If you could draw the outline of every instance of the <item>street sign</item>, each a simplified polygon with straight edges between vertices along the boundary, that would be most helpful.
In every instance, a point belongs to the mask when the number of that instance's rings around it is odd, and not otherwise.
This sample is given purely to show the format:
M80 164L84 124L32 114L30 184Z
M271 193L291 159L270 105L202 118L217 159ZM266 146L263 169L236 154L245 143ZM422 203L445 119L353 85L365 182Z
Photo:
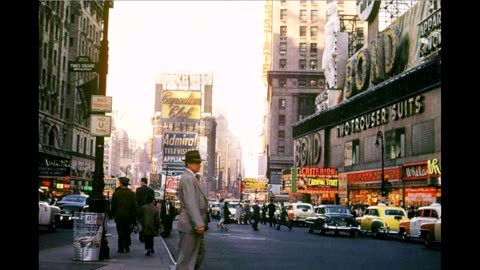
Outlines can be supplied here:
M75 60L77 61L70 61L69 64L69 71L72 72L94 72L96 67L95 68L96 64L95 63L91 61L90 57L86 56L80 56Z
M104 137L109 137L111 133L111 116L97 115L92 115L90 116L91 120L91 133L93 136Z
M100 95L92 95L91 98L91 112L112 112L112 97Z

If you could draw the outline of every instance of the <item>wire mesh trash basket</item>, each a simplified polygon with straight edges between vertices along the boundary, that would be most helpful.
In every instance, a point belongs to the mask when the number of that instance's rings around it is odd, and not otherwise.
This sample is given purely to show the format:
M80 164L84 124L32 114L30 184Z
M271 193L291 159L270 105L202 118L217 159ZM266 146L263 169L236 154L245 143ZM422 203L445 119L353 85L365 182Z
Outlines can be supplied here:
M74 213L73 222L74 220L74 256L73 260L82 261L99 261L100 248L103 230L104 218L105 213L82 212Z

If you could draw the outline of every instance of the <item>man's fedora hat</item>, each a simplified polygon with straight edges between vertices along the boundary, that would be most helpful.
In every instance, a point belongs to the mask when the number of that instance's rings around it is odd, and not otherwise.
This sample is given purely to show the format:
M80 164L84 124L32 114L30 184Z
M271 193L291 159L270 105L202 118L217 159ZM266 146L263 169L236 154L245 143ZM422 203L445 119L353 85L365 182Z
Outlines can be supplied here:
M203 158L202 160L200 154L198 150L192 150L187 152L186 151L185 158L184 157L183 161L188 162L200 162L205 160Z
M129 185L129 178L125 177L120 177L119 180L122 184L124 186L125 186Z

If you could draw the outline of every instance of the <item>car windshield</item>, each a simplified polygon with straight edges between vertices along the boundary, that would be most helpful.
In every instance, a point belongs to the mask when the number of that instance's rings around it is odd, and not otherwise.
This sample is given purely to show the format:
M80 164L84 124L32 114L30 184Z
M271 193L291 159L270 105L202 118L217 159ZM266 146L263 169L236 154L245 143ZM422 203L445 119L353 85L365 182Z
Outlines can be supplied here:
M400 210L385 210L385 215L403 216L405 216L404 212Z
M346 214L350 214L350 212L348 208L338 207L332 207L330 208L326 208L326 213L337 213Z
M66 196L62 198L61 202L65 202L70 203L70 202L75 203L80 203L85 204L86 202L87 197L83 196L71 195L73 196Z

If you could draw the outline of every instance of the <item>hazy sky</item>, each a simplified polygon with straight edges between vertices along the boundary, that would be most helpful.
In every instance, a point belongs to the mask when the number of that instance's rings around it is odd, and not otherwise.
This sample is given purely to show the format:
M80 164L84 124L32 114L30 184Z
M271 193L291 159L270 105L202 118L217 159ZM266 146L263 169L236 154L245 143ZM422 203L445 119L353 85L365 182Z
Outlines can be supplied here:
M261 79L262 54L264 38L263 27L263 1L116 1L110 11L109 30L109 71L107 79L107 96L113 96L113 111L118 110L119 121L118 126L125 129L130 137L142 141L150 137L152 133L151 118L154 111L154 102L155 80L162 72L186 72L213 73L213 96L214 116L223 111L229 121L229 128L242 142L247 176L256 177L257 164L258 140L261 131L266 92Z

